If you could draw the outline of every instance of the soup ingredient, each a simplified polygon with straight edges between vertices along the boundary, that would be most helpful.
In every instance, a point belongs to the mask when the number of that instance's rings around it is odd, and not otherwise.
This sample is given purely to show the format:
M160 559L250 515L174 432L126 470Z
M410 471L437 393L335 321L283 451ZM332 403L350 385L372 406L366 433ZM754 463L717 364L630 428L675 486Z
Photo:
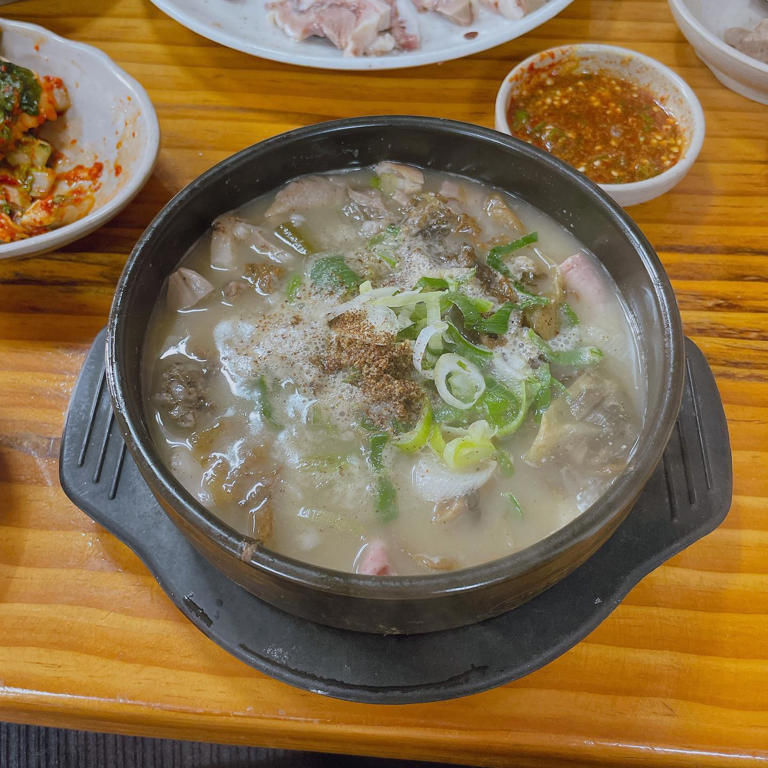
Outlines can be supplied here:
M739 27L730 28L725 31L724 38L725 42L745 54L764 63L768 63L768 17L759 22L755 29L750 30Z
M567 58L539 67L531 67L515 86L508 110L508 124L513 135L548 151L575 167L597 183L608 184L636 182L658 175L676 163L685 149L684 136L676 120L647 88L605 71L587 71L578 58Z
M270 19L292 39L300 41L313 37L324 38L346 55L381 55L397 51L414 51L421 45L417 13L434 12L454 23L463 26L470 25L477 17L477 4L472 0L273 0L267 4ZM544 4L545 0L481 0L485 7L509 19L517 20Z
M169 277L167 298L169 306L179 309L186 309L193 306L213 290L213 285L198 273L193 270L181 267Z
M462 178L387 161L354 172L302 177L238 210L220 216L174 272L149 324L144 373L148 421L159 450L188 492L234 527L274 550L327 567L375 576L460 569L513 552L553 532L589 506L627 465L636 439L643 398L632 335L615 286L597 261L551 220L513 197Z
M61 160L50 143L37 136L38 129L49 121L55 121L69 106L68 93L61 79L49 76L41 77L30 70L5 60L0 60L0 242L8 243L48 231L75 221L88 213L94 204L93 191L103 168L99 162L88 168L77 166L66 172L60 171Z

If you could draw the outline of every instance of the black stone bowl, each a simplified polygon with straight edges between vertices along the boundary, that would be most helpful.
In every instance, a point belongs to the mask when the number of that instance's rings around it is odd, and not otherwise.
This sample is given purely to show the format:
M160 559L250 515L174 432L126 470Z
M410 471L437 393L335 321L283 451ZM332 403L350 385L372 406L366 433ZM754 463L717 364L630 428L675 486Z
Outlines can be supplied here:
M335 121L296 130L257 144L219 163L176 195L154 219L134 248L117 287L108 325L107 374L114 410L124 438L142 474L172 521L212 564L256 596L284 610L322 624L373 633L424 633L478 622L514 608L560 580L595 552L624 519L661 457L679 411L683 386L684 356L681 322L670 283L651 245L621 208L584 176L553 157L525 143L482 127L439 119L392 116ZM647 378L647 410L638 446L629 466L594 505L566 526L526 549L497 560L460 571L435 575L378 577L357 575L311 566L276 553L229 527L194 499L164 465L150 437L142 401L141 372L145 333L152 309L164 289L165 280L189 248L206 231L215 217L274 189L297 175L370 165L385 158L460 174L515 193L569 230L604 263L621 290L634 325Z

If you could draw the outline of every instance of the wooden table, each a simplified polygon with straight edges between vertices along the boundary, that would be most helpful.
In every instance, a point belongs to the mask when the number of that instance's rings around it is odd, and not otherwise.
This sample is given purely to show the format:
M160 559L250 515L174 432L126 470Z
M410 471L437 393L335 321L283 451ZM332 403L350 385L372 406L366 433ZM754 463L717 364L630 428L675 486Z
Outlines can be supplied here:
M576 0L563 14L521 39L465 60L412 70L367 74L312 71L252 58L201 39L160 13L146 0L26 0L3 9L6 16L42 24L57 33L101 47L147 88L158 110L163 137L158 166L147 187L124 212L99 232L44 258L0 262L0 720L238 743L495 765L577 766L588 765L685 766L751 765L768 761L768 186L768 108L733 94L718 83L682 38L663 0ZM610 41L652 55L677 70L699 94L709 129L699 161L673 193L631 210L671 273L688 334L703 349L716 374L731 429L736 495L724 525L643 580L609 619L569 653L535 674L491 692L443 704L380 707L349 704L293 689L246 667L205 638L178 613L135 555L66 500L56 478L59 441L71 388L92 338L105 323L116 281L135 238L174 192L218 160L260 139L311 122L360 114L409 112L455 118L491 126L496 87L514 62L544 47L577 40Z

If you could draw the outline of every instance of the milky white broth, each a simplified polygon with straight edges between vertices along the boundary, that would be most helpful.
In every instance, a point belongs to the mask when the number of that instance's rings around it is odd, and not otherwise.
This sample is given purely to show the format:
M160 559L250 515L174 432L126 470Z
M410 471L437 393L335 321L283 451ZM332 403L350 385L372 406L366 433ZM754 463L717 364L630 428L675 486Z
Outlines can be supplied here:
M329 568L373 574L416 574L464 568L513 553L556 531L586 509L627 465L642 419L646 395L632 326L615 284L602 266L565 230L540 211L512 195L454 175L415 169L388 164L318 177L304 177L225 216L184 255L179 266L194 272L175 273L157 304L149 324L143 360L145 406L153 438L163 460L189 493L231 526L282 554ZM473 329L459 306L446 301L448 292L479 301L481 323L509 301L516 307L526 301L515 285L543 303L509 311L508 330L494 336ZM443 328L447 320L484 355L446 377L448 392L463 406L450 409L430 377L467 351ZM500 257L509 279L484 264L490 250L534 232L539 239ZM496 381L508 395L506 415L493 422L484 406ZM583 354L579 366L549 361L533 339L531 324L554 352ZM418 333L440 317L417 371L412 356ZM438 298L407 304L408 292L424 276L445 281L421 288ZM519 427L500 437L518 408L525 414ZM408 439L409 429L425 425L427 401L433 425ZM535 312L550 312L548 326ZM465 371L473 365L483 382Z

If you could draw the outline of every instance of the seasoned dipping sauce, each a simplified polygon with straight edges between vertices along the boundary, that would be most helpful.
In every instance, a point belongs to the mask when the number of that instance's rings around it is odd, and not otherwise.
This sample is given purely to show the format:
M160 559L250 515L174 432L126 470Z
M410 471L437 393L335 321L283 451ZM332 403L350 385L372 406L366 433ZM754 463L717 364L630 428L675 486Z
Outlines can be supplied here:
M513 93L508 110L508 122L511 134L548 151L584 173L597 183L612 184L636 182L656 176L674 165L681 156L684 148L684 137L677 122L654 97L648 89L604 71L587 72L577 59L555 61L548 66L530 70Z

